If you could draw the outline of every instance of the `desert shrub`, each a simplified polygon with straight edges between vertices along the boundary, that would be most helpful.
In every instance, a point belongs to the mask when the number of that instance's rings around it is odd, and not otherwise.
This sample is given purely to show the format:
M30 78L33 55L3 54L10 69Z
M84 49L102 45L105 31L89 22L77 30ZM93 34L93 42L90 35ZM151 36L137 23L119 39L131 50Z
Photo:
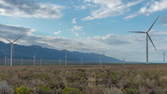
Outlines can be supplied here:
M76 88L83 88L87 86L86 80L87 82L87 77L86 73L84 73L80 71L69 71L65 73L67 74L66 75L64 79L65 79L64 82L66 85L66 86Z
M31 89L25 86L21 86L17 88L16 89L15 94L30 94L31 93Z
M119 78L119 73L113 72L111 72L110 77L114 85L115 84L118 82Z
M13 90L8 84L6 81L2 81L1 83L0 81L0 94L13 94Z
M9 74L5 73L0 73L0 78L1 80L5 80L5 79L9 78Z
M76 88L64 88L62 92L62 94L83 94L83 92Z
M145 82L146 83L142 84L148 88L156 88L157 87L156 82L153 78L153 80L149 79L145 79L144 83Z
M165 89L156 88L156 89L151 90L150 94L167 94L167 90Z
M53 90L53 94L62 94L62 89L60 88L54 88Z
M47 81L51 80L48 78L50 77L48 73L34 73L32 76L33 80L34 79L47 80Z
M139 94L149 94L149 90L145 87L139 87Z
M41 86L37 87L37 93L40 94L52 94L52 91L49 87L45 86Z
M104 94L123 94L123 91L122 93L121 89L113 87L109 88L105 88L104 90Z
M84 91L85 94L104 94L103 91L103 89L95 87L93 88L85 88Z
M135 88L126 88L124 91L125 94L138 94L138 90Z

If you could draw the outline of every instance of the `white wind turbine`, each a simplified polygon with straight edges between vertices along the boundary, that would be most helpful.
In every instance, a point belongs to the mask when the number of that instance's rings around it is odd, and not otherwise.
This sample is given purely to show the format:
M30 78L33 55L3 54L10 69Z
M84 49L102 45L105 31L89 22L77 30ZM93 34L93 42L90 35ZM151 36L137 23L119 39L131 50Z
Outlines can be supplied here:
M152 29L155 24L159 18L159 16L158 16L153 23L149 28L147 31L135 31L132 33L136 33L145 34L146 38L146 63L150 62L149 61L148 59L149 59L148 46L148 45L149 40L155 49L156 50L157 50L156 47L153 42L149 34L149 31L150 33Z
M166 59L165 61L166 57L166 53L165 52L161 53L163 54L163 63L165 63Z
M33 64L35 67L36 63L36 55L33 55Z
M64 57L65 61L65 66L66 68L68 64L67 61L67 51L65 51L65 59Z
M15 40L13 40L6 39L10 44L10 65L12 68L13 64L13 48L17 41L23 37L23 35L18 36Z

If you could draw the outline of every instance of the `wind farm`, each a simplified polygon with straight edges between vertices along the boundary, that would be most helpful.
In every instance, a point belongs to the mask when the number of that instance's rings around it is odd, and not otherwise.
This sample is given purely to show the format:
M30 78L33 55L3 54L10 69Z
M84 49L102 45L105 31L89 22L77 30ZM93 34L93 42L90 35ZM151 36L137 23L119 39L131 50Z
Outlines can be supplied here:
M0 42L0 78L3 81L0 81L0 94L165 94L167 86L164 84L167 80L166 78L167 74L166 54L165 51L159 51L152 38L151 33L153 33L152 29L155 27L160 17L158 16L151 25L148 30L144 31L130 31L130 34L139 35L140 33L143 45L145 40L145 61L141 62L137 60L133 62L131 61L125 60L125 58L121 59L112 57L102 54L72 51L66 50L57 50L39 46L35 45L26 46L20 45L19 40L23 41L22 39L29 36L24 35L20 35L15 38L10 39L8 38L3 38L9 43ZM152 57L151 56L152 50L161 52L161 63L157 62L155 63L151 62ZM151 46L148 44L151 43ZM145 36L145 38L142 37Z
M0 94L167 94L167 63L166 59L167 47L167 13L166 15L167 7L167 0L60 0L0 0L0 78Z
M46 48L42 48L41 46L23 46L17 45L17 48L14 48L18 51L15 51L16 56L14 58L13 55L13 48L17 41L22 40L20 39L27 36L25 35L17 35L17 36L13 41L7 38L3 38L8 41L10 46L10 54L6 55L5 56L5 60L0 64L3 65L7 65L7 57L11 58L10 59L10 62L8 62L9 66L13 67L13 57L16 61L16 65L41 65L41 59L46 61L45 65L55 64L55 65L59 64L66 66L66 67L71 64L78 65L87 65L91 64L96 65L100 65L119 64L133 64L133 62L131 61L125 61L120 59L107 56L103 54L89 53L85 53L74 51L62 50L58 50ZM149 40L153 47L154 47L155 51L159 51L158 50L151 37L149 33L153 32L152 31L152 29L158 20L159 18L159 16L156 18L148 29L147 31L129 31L130 33L143 34L145 37L145 62L140 62L136 60L134 63L134 64L151 64L151 62L149 63ZM166 55L165 57L165 52L163 52L163 60L160 62L165 63L165 61ZM8 44L2 43L4 45L0 45L4 48L0 48L3 50L7 48L4 47ZM17 61L19 61L19 58L22 62L22 64L18 64ZM156 62L160 64L162 63ZM45 50L45 52L42 51ZM5 53L9 53L7 52L5 52ZM52 54L52 56L49 55ZM4 50L3 52L4 54ZM24 62L23 60L24 58ZM23 50L20 50L21 49ZM45 54L47 55L44 55Z

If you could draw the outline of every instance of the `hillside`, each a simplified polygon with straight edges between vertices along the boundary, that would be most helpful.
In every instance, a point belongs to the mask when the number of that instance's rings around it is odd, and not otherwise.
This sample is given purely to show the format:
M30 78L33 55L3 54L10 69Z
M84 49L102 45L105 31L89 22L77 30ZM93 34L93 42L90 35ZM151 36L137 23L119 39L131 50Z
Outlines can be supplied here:
M65 53L67 56L67 61L76 62L88 62L92 63L99 62L103 62L107 63L112 62L117 62L121 61L115 58L102 55L93 53L89 53L73 52L65 50L60 50L45 48L43 48L39 46L29 46L15 45L14 48L13 58L18 59L32 59L35 55L37 59L50 60L57 60L57 61L59 60L64 61L65 59ZM9 58L10 54L9 56L10 50L10 45L2 42L0 42L0 58L4 58L4 56L8 57Z

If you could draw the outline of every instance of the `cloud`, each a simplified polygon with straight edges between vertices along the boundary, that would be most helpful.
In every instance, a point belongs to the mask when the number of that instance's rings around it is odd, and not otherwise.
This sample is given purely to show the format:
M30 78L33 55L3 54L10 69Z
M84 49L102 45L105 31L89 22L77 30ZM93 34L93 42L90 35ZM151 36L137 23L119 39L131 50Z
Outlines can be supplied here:
M71 30L71 31L74 35L78 37L80 34L81 33L77 31L82 31L83 27L78 25L74 25Z
M133 18L139 15L149 15L156 12L162 11L167 9L167 5L166 7L167 3L167 0L152 0L148 2L147 2L144 7L141 7L138 11L138 12L132 14L127 16L127 17L124 18L127 19Z
M109 35L97 37L94 38L95 40L105 43L109 45L115 45L113 46L118 45L123 45L131 43L129 42L131 41L124 40L120 40L120 37L122 37L117 35L111 34L109 34Z
M129 15L123 18L127 19L131 19L139 15L136 13L134 14Z
M78 25L78 21L77 18L73 18L72 21L73 26L72 27L71 32L77 37L79 37L81 32L77 32L79 31L82 31L83 27L83 26Z
M36 31L34 29L26 28L18 26L13 26L0 24L0 34L2 35L0 35L2 38L14 40L19 36L24 35L32 35L33 31L34 32Z
M164 10L165 9L167 9L167 5L166 7L167 3L167 1L165 0L160 0L158 1L153 1L149 3L151 4L146 5L146 6L141 8L139 11L139 13L149 15L151 13Z
M63 31L58 31L53 33L55 34L53 35L57 35L61 33Z
M34 0L0 0L0 15L9 16L23 17L44 18L52 18L56 19L61 17L62 16L61 11L63 8L63 6L58 5L54 4L46 3L35 2Z
M75 32L73 31L81 31L83 27L78 25L74 25L71 30L71 31Z
M77 24L77 19L75 18L72 19L72 24Z
M139 0L131 2L126 2L128 3L123 2L123 0L85 0L85 2L96 4L98 7L99 8L91 12L91 15L84 18L82 19L85 20L89 20L100 19L112 16L115 16L120 15L128 11L129 9L130 11L130 7L134 6L142 2L144 0Z

